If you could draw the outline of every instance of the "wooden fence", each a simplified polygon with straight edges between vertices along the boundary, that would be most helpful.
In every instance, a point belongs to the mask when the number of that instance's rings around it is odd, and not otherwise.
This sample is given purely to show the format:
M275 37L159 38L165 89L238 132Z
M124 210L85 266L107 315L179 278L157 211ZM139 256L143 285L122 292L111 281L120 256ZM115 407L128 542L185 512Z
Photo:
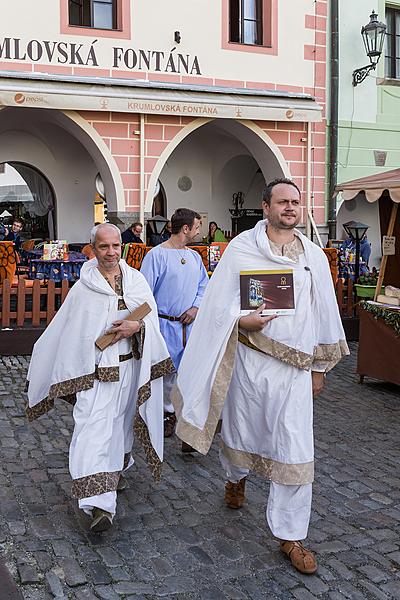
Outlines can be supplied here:
M6 279L0 287L0 323L2 328L45 327L49 324L67 296L69 289L69 282L65 280L56 285L54 281L50 280L44 285L38 280L30 281L27 286L25 279L20 279L17 286L11 286L10 282ZM340 277L336 283L336 293L341 317L354 317L357 307L354 303L354 285L350 279L345 283Z
M50 280L44 285L38 280L34 280L31 285L27 286L24 279L20 279L17 286L12 286L8 280L5 280L0 288L0 317L2 329L3 328L43 327L47 326L51 321L65 299L69 290L69 282L65 280L57 288L54 281Z

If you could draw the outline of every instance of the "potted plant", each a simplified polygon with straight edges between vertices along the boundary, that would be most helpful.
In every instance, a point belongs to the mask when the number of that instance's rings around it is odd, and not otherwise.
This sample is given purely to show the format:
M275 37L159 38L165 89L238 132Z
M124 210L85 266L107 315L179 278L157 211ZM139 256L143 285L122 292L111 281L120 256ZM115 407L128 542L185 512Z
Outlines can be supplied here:
M360 276L357 283L355 284L356 292L357 296L361 298L374 298L377 283L379 274L375 267L371 271ZM384 294L384 287L382 286L380 293Z

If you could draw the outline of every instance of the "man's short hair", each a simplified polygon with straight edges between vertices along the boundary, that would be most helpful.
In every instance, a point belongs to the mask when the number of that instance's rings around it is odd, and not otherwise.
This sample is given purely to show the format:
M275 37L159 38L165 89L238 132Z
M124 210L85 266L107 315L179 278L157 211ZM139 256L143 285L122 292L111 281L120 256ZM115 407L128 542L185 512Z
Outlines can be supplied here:
M193 226L195 218L201 220L201 215L193 210L185 208L178 208L171 217L171 230L172 234L178 234L181 230L184 225L187 225L191 229Z
M143 229L143 227L142 223L138 222L136 222L132 224L131 227L132 231L134 229L138 226L142 227Z
M17 223L19 223L23 228L24 224L24 220L21 218L19 217L17 217L13 219L12 224Z
M121 232L119 228L115 225L110 223L100 223L92 228L90 235L90 243L91 243L93 247L95 244L97 235L99 231L106 227L111 228L118 232L119 238L119 240L122 244L121 236Z
M295 183L295 182L288 178L276 178L264 186L262 197L262 201L269 205L270 205L271 201L272 193L273 189L276 185L283 184L290 185L294 187L298 192L301 197L301 192L299 188Z

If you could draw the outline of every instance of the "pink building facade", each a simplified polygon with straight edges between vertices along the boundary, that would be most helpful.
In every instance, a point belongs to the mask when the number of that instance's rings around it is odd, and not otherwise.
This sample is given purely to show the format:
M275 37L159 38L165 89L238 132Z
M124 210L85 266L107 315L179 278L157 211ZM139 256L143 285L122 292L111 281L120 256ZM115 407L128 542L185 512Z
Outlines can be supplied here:
M138 3L128 0L110 0L107 10L98 13L95 1L72 3L65 0L42 0L48 6L47 19L41 21L28 0L16 0L0 28L0 164L27 165L46 180L53 196L51 235L77 242L86 240L93 221L93 204L96 199L96 177L102 180L109 219L121 226L160 213L167 217L180 205L194 208L203 214L204 227L213 219L224 229L231 230L230 210L235 193L242 192L243 208L258 209L263 182L278 176L292 177L303 192L303 224L309 234L313 217L318 226L325 223L326 0L299 0L294 11L290 0L210 0L190 6L183 0ZM23 23L38 23L37 29ZM34 183L25 179L32 192ZM22 23L21 12L27 13Z

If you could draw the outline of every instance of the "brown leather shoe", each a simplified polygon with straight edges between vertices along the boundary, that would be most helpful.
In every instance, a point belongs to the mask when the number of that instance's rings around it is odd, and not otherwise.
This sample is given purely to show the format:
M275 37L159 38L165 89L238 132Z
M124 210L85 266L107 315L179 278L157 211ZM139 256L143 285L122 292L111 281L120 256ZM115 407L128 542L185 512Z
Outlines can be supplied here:
M304 547L300 541L288 541L280 540L280 548L283 553L287 555L294 567L300 572L304 574L312 574L316 572L318 567L315 555Z
M165 412L164 413L164 437L166 438L170 437L174 434L176 422L177 421L175 413Z
M95 507L92 511L92 521L90 527L91 531L95 533L100 533L106 531L111 528L113 521L113 516L108 512L101 509Z
M128 483L124 476L121 473L117 486L117 492L121 492L127 489L128 487Z
M228 507L234 509L238 509L242 507L244 503L245 499L245 490L246 476L239 481L240 482L235 483L228 481L225 486L225 501Z

